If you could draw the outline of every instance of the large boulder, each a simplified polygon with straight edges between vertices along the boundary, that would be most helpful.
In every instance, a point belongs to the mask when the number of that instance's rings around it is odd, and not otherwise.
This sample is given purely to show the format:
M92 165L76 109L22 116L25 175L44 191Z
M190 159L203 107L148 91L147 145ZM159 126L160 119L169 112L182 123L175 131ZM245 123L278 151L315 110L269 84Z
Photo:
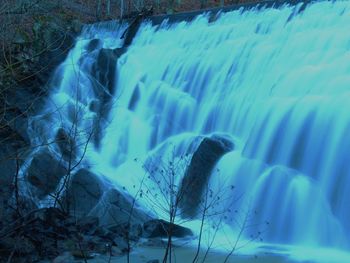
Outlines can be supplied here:
M132 225L139 224L151 219L143 210L138 207L133 198L125 193L122 193L115 189L110 189L106 191L101 199L94 209L93 209L89 215L99 217L101 225L108 226L115 225L130 224Z
M183 179L178 193L180 202L179 206L182 210L183 215L187 217L192 218L196 216L198 212L198 208L200 204L212 171L219 159L225 154L233 150L234 149L234 145L232 141L229 137L221 135L213 135L210 137L205 137L200 144L198 148L194 153L192 157Z
M68 172L61 160L57 160L55 156L46 148L36 153L33 158L27 171L26 178L29 184L32 186L33 194L40 199L51 193L55 191L59 184L61 179L68 174Z
M89 214L92 209L98 204L107 186L105 184L99 176L86 169L81 169L73 175L63 198L63 204L69 212L77 218L82 218Z
M142 237L149 238L165 238L169 236L170 235L173 237L181 237L192 236L193 232L189 229L185 227L176 224L170 223L164 220L158 219L153 219L148 221L143 224L142 235Z

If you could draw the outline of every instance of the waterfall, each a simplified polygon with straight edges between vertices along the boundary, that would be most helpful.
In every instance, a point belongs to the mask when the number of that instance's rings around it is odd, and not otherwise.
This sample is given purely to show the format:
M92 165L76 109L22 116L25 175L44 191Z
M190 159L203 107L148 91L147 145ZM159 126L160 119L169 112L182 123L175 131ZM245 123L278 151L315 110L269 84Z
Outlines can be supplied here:
M99 133L87 149L84 163L132 192L134 185L144 173L142 164L154 154L170 152L172 148L191 155L203 137L219 133L229 136L235 142L235 149L220 158L210 179L210 188L219 192L222 185L233 186L244 196L238 207L248 203L257 214L254 222L269 222L264 238L269 243L347 249L350 244L350 164L350 86L350 1L322 2L310 3L305 10L301 10L301 4L294 6L284 5L277 8L241 9L223 13L213 21L208 14L199 15L193 21L156 25L149 21L143 22L132 43L118 59L104 61L100 53L116 52L122 46L120 38L127 25L93 27L83 33L65 62L58 69L53 78L56 87L46 108L51 112L56 108L62 109L53 122L60 123L46 131L51 138L62 122L67 128L73 120L78 120L80 129L97 124ZM220 205L236 197L227 197ZM153 205L154 213L162 215ZM75 105L74 118L70 110ZM229 218L236 217L233 210ZM109 68L101 69L101 65Z

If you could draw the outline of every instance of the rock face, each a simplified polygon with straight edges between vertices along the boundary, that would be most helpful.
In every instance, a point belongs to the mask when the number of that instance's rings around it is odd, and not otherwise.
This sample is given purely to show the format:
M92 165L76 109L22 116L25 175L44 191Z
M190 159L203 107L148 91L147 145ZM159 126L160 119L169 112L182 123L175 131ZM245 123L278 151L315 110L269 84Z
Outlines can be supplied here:
M50 152L47 148L42 150L35 154L29 167L27 173L26 178L29 183L33 188L33 194L39 198L42 198L52 192L55 191L61 179L67 174L67 170L64 166L61 161L57 160Z
M77 173L72 176L71 181L69 185L63 198L63 203L64 205L70 213L78 218L81 218L89 214L90 211L96 206L103 194L106 188L104 184L100 178L96 175L90 171L86 169L80 169Z
M191 230L189 229L176 224L172 224L164 220L158 219L154 219L148 221L143 224L142 237L149 238L164 238L168 237L169 234L174 237L181 237L192 236L193 234Z
M96 206L91 212L90 215L99 217L101 225L111 226L112 225L119 225L129 223L132 225L143 223L151 218L143 211L136 206L136 203L133 207L133 198L129 197L115 189L110 189L104 194L99 202Z
M56 140L56 142L61 152L63 159L68 160L66 161L73 160L74 160L76 156L76 144L69 134L67 133L65 129L61 128L59 129L58 130L55 138Z
M202 196L205 190L212 171L219 159L226 153L234 149L234 145L228 137L220 135L213 135L213 136L204 138L195 152L192 157L190 164L187 169L183 178L179 192L180 198L179 196L180 201L179 206L182 210L184 216L191 218L195 217L197 215L198 207L200 204Z
M91 68L91 76L94 81L93 85L94 91L99 99L98 103L94 102L93 109L96 114L96 118L94 122L94 132L93 141L98 148L102 136L102 132L103 128L101 125L100 120L106 118L111 107L112 98L114 93L115 93L116 73L117 62L119 58L126 50L125 48L107 49L101 49L98 51L97 58Z
M118 60L121 55L126 52L125 48L108 49L102 48L96 52L98 52L96 60L93 64L91 68L91 74L95 80L94 86L94 90L97 95L97 97L101 99L101 102L106 102L112 97L115 92L116 73L117 63ZM96 48L99 46L97 44Z
M13 191L14 186L13 188L14 179L16 172L16 161L13 155L12 148L10 145L3 144L2 147L1 145L2 149L0 152L0 168L1 172L0 181L0 222L4 220L1 219L3 219L4 211L11 196Z

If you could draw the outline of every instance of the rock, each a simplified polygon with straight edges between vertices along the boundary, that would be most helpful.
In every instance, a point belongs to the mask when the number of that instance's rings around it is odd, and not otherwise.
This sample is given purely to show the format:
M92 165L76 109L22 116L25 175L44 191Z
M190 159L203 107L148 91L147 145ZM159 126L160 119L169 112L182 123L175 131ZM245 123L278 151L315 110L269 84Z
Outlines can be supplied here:
M127 252L128 248L128 244L126 240L122 237L121 237L118 236L113 239L113 244L122 252Z
M101 49L98 54L96 61L92 67L92 74L96 79L98 83L96 83L95 90L100 95L108 96L114 93L115 74L117 62L118 57L114 53L113 49Z
M64 201L64 205L71 214L79 219L84 217L89 214L92 209L97 205L105 190L105 186L101 179L96 175L90 171L86 169L80 169L77 173L73 175L70 184L67 189L65 194Z
M201 201L202 196L204 192L212 171L218 161L224 154L233 150L234 149L234 145L228 137L220 135L213 135L213 136L204 138L193 155L180 186L179 194L181 194L179 206L182 210L184 216L191 218L195 217L197 214L198 207Z
M60 63L64 61L68 52L73 46L75 42L75 37L76 35L72 32L68 32L57 28L54 24L50 24L43 33L43 37L41 37L43 44L47 44L51 47L39 57L38 62L34 64L31 70L36 73L34 77L26 81L25 85L29 86L33 88L33 92L40 92L42 96L43 88L48 84L51 77L56 68Z
M22 146L28 146L30 143L30 138L27 131L28 127L28 119L24 116L28 113L22 112L20 108L15 108L20 103L15 103L17 104L12 104L13 109L10 111L6 111L4 115L0 125L5 126L5 125L9 127L11 132L11 133L7 135L12 139L12 141L15 145ZM19 100L18 97L17 95L17 100ZM20 93L20 91L17 92Z
M193 234L191 230L185 227L176 224L172 224L164 220L158 219L153 219L144 223L143 226L142 237L149 238L154 238L161 237L163 238L168 237L169 232L174 237L179 237L192 236Z
M96 217L88 216L79 220L78 225L79 231L86 234L88 233L92 233L96 231L96 230L99 225L99 219Z
M123 47L126 47L132 44L133 39L137 33L143 18L143 16L139 14L137 14L129 25L128 27L123 34L122 37L124 40Z
M11 207L15 207L18 208L18 209L22 215L25 214L27 214L34 210L38 209L37 203L35 201L31 196L28 196L21 193L21 191L20 190L16 200L14 194L12 197L9 201L11 202ZM11 221L13 221L13 218L17 218L18 216L18 214L12 209L11 209L15 215L14 216ZM0 224L1 226L1 222Z
M161 262L157 259L152 259L154 260L150 260L145 263L159 263Z
M100 237L94 236L85 236L83 242L82 247L84 247L84 251L88 251L97 253L101 254L105 254L110 252L111 244L112 246L113 241L109 239L105 239Z
M138 241L142 234L142 225L140 224L135 224L131 225L127 223L123 223L125 224L116 225L109 227L108 228L109 231L115 235L117 235L121 236L126 239L128 239L131 241Z
M33 194L39 198L42 198L51 193L55 191L58 186L60 181L68 173L67 169L63 166L62 162L56 159L47 148L46 148L35 154L27 171L26 179L30 184L33 188Z
M136 105L139 100L141 95L140 88L141 87L137 86L134 91L130 100L128 107L128 109L132 111L134 110Z
M47 208L44 208L36 210L29 214L29 221L35 220L35 221L39 220L43 222L47 222L51 224L52 225L60 225L62 222L66 217L62 212L62 211L57 208L51 207Z
M72 28L75 33L79 34L81 31L83 27L83 23L77 19L74 19L72 22Z
M16 173L16 162L14 154L14 149L8 144L2 144L0 152L0 168L1 172L0 181L0 219L2 219L9 200L12 194L14 187L14 180Z
M100 48L103 44L101 40L99 39L92 39L87 46L87 48L86 48L88 52L91 52L98 48Z
M74 258L70 252L64 252L63 254L55 258L52 262L53 263L63 263L74 262Z
M61 128L59 128L56 135L55 140L61 152L63 159L64 159L68 161L70 160L74 160L76 156L76 145L73 139L66 131L65 129Z
M75 249L70 252L74 257L82 259L93 259L94 257L94 255L88 251L86 251L79 249Z
M91 67L91 76L93 81L93 85L94 91L96 95L99 99L99 103L94 103L92 108L96 115L94 122L94 132L93 141L96 147L99 147L102 136L103 127L101 125L101 119L107 118L110 109L113 102L113 95L115 94L116 72L117 62L119 58L126 50L122 48L110 49L105 49L101 48L98 52L97 58Z
M132 197L128 196L124 193L120 193L117 189L111 189L104 193L104 194L100 201L96 206L89 215L99 217L100 221L100 224L105 226L120 225L124 223L129 223L132 225L145 222L151 218L143 211L136 206L136 204L132 210L132 205L133 201ZM131 217L129 219L130 213L132 213Z

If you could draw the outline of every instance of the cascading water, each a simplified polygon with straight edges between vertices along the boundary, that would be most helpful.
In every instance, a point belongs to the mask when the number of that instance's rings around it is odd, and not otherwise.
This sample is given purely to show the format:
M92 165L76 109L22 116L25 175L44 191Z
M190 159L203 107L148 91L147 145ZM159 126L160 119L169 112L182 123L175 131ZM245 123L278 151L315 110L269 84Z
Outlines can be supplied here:
M132 192L134 183L144 174L141 165L135 165L134 159L143 160L160 149L168 149L177 146L184 151L201 135L216 133L229 135L235 142L235 149L222 157L215 167L221 172L212 174L210 182L213 191L219 191L220 180L244 193L244 197L258 213L256 222L268 220L270 224L266 231L265 240L277 244L288 244L315 247L322 246L345 249L350 246L350 208L348 202L350 195L350 166L348 162L350 155L350 86L350 1L338 2L321 2L309 4L305 10L299 12L301 5L262 9L238 10L222 14L214 21L209 21L209 16L201 15L192 21L154 26L149 21L142 24L132 44L117 61L115 72L107 72L104 76L116 75L112 90L96 77L98 69L91 65L105 65L104 61L99 62L99 55L103 50L120 48L120 36L126 27L91 29L81 36L65 63L60 66L53 79L57 86L46 111L53 111L52 103L61 112L54 118L61 121L52 130L64 125L68 127L78 119L80 129L99 123L99 134L88 148L84 162L97 172L102 173Z

